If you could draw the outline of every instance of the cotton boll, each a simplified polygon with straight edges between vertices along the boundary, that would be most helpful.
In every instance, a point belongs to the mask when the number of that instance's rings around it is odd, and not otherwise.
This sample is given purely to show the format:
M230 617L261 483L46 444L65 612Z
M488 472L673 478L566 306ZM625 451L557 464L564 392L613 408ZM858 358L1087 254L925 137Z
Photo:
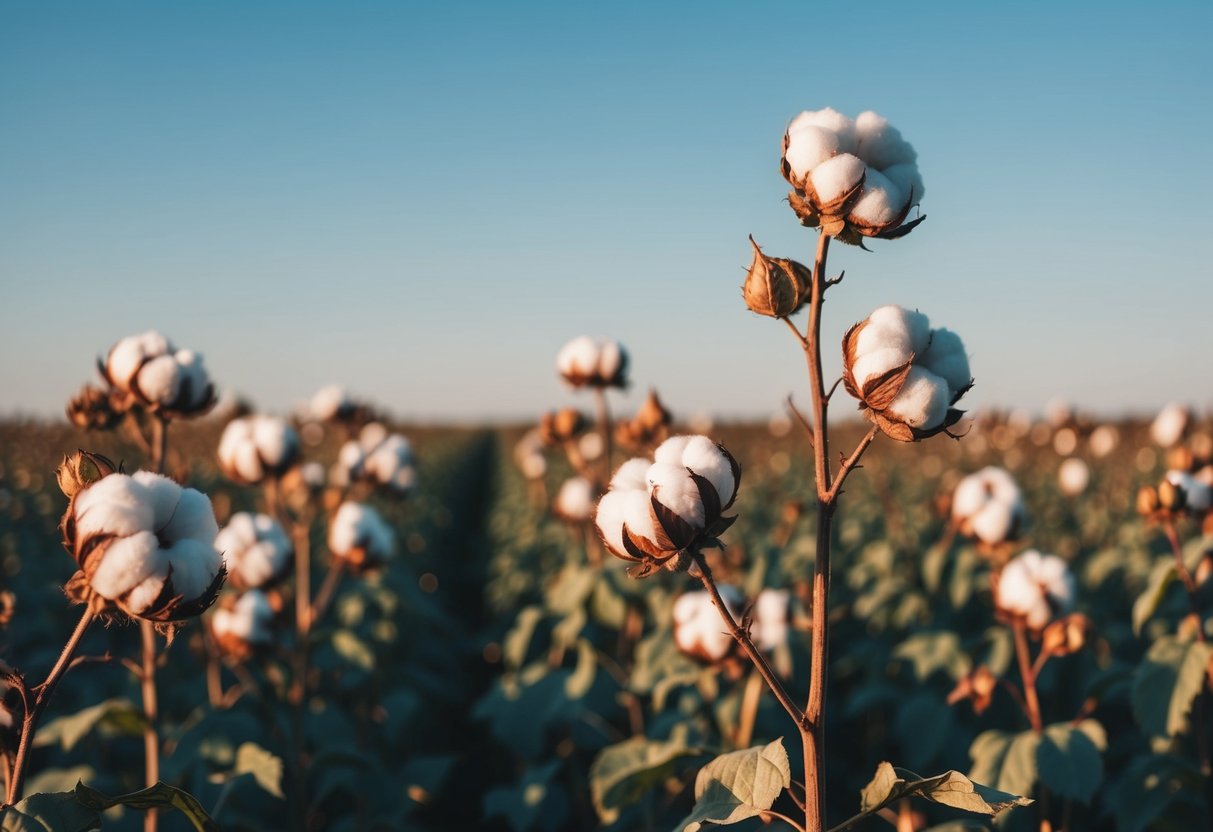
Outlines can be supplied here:
M843 153L821 163L810 172L809 180L818 198L819 204L823 206L833 205L858 186L864 177L866 169L862 161L850 154Z
M162 355L147 361L136 375L134 383L138 385L139 390L149 401L165 404L173 402L178 396L180 385L180 369L175 359L168 355Z
M878 377L895 368L900 367L909 362L912 357L911 353L900 348L884 347L863 354L855 360L850 371L861 390L868 380L874 377Z
M1013 615L1024 617L1029 628L1036 630L1042 629L1055 615L1068 613L1072 607L1075 593L1075 580L1064 560L1053 555L1043 555L1035 550L1029 550L1010 561L999 576L996 601L999 608Z
M848 220L862 226L875 227L883 227L895 222L905 207L908 197L891 181L876 169L868 168L863 187L859 197L852 206L848 215Z
M90 581L94 590L103 597L112 600L117 600L149 578L158 574L162 578L165 565L156 536L150 529L116 539L108 545Z
M797 180L801 180L818 165L834 156L839 150L839 138L835 132L818 126L808 125L796 130L788 129L788 146L784 156L793 175Z
M855 131L857 139L857 155L872 167L882 170L893 165L912 163L916 160L916 154L912 147L886 119L872 111L865 111L855 119Z
M1105 457L1113 451L1119 443L1119 431L1112 425L1101 425L1094 430L1089 438L1089 447L1092 454L1096 459Z
M1023 519L1024 511L1021 491L1009 472L995 466L988 466L979 471L963 478L954 490L952 505L952 517L955 522L967 525L967 532L984 542L992 545L1004 542L1014 533Z
M391 528L373 508L364 504L348 501L340 506L330 525L329 534L329 548L334 556L343 560L356 569L372 568L392 556L395 545L395 535Z
M876 309L868 317L856 340L857 351L861 354L879 347L895 347L921 355L929 346L932 332L928 316L920 312L895 305L886 305Z
M675 645L684 653L704 661L713 662L720 661L731 651L735 642L707 592L703 591L686 592L676 600L672 610ZM739 592L731 586L723 585L718 588L726 607L736 620L742 599Z
M263 460L270 466L276 466L280 464L297 449L297 443L293 440L294 432L285 421L278 417L253 417L252 425L253 431L253 440Z
M667 463L655 463L648 471L646 476L654 499L678 516L696 531L705 528L704 506L698 488L685 467Z
M629 460L620 466L610 481L611 490L620 489L647 489L647 472L653 462L645 458L636 457Z
M526 478L532 480L539 480L545 475L547 466L546 460L541 454L530 454L522 457L518 460L521 471Z
M1213 506L1213 489L1207 484L1186 472L1173 470L1166 473L1165 479L1180 489L1184 495L1184 506L1194 512L1206 512Z
M682 464L683 453L693 437L686 435L672 436L663 442L654 452L654 461L659 463Z
M568 521L577 522L587 522L591 517L594 510L594 489L592 483L582 477L573 477L564 482L558 492L554 504L555 512Z
M969 517L969 525L974 536L985 543L995 545L1004 542L1009 539L1015 527L1017 520L1017 516L1014 506L1001 502L990 502L983 508Z
M557 369L563 376L587 376L592 374L599 359L599 349L593 339L588 336L579 336L566 344L557 355Z
M884 176L896 186L904 197L916 203L920 202L925 194L925 186L917 164L910 163L908 164L898 164L882 169Z
M180 403L187 408L197 408L205 404L210 396L210 381L201 355L191 350L184 349L176 352L174 357L178 365L179 377L179 391L189 391L188 399Z
M710 482L716 490L722 507L730 504L736 494L737 486L731 461L715 442L704 436L695 436L690 438L683 451L681 460L684 466Z
M855 122L850 118L829 107L816 111L804 111L793 120L788 129L789 135L810 127L817 127L833 133L837 138L840 152L849 153L854 153L856 146L856 139Z
M972 380L969 362L964 346L959 336L950 330L942 328L932 331L930 344L916 362L945 380L953 395L968 386Z
M607 341L602 344L597 363L597 374L604 379L611 379L622 370L626 360L626 356L621 345L615 341Z
M759 649L765 652L773 651L786 643L789 630L789 619L791 596L788 590L764 589L758 594L753 607L753 618L755 642Z
M1089 483L1090 474L1088 466L1083 460L1071 457L1065 460L1061 465L1058 472L1058 479L1061 490L1069 496L1077 496L1085 491Z
M125 536L154 528L154 506L144 498L144 490L135 486L135 481L128 477L115 478L111 476L103 478L77 494L73 504L77 535L84 536L107 534Z
M266 515L240 512L232 516L227 526L220 531L215 540L215 548L222 552L232 581L239 588L260 588L284 573L293 549L285 531L277 521Z
M329 421L338 417L344 412L351 408L352 404L344 387L337 385L329 385L318 390L313 396L309 403L308 409L311 417L318 421Z
M604 542L615 553L622 556L629 556L623 541L623 527L626 520L626 507L630 494L636 493L647 496L646 492L625 490L611 490L599 500L595 513L595 524Z
M1190 419L1190 415L1186 407L1177 403L1170 403L1161 410L1151 425L1151 436L1155 443L1165 448L1173 446L1181 440L1187 428Z
M129 336L118 341L111 349L106 361L107 371L112 383L121 390L129 391L132 380L146 359L164 355L174 350L172 346L163 336L156 332L150 331L139 335Z
M928 370L916 365L911 367L904 384L899 392L887 409L888 413L912 428L923 430L931 430L944 423L951 399L947 383L941 378Z

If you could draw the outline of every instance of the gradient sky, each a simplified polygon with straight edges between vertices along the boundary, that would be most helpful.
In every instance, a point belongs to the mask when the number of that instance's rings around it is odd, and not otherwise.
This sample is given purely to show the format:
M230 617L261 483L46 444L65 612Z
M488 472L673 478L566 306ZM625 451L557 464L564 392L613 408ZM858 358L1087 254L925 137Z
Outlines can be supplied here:
M835 245L832 263L848 275L824 308L828 368L838 368L836 343L847 326L884 302L918 307L965 338L977 383L970 402L1039 408L1057 396L1107 414L1151 411L1170 399L1209 404L1213 301L1213 100L1213 3L866 3L741 2L396 2L30 2L0 3L0 413L54 414L90 374L93 359L119 337L153 327L203 354L215 381L280 412L334 381L404 417L518 417L573 400L554 377L553 356L566 340L582 333L619 338L632 352L635 392L656 384L676 414L768 415L791 390L806 398L802 356L781 324L749 314L738 295L751 233L772 255L811 259L814 234L796 225L776 163L785 123L803 108L874 109L887 116L918 149L929 219L905 240L872 243L872 254Z

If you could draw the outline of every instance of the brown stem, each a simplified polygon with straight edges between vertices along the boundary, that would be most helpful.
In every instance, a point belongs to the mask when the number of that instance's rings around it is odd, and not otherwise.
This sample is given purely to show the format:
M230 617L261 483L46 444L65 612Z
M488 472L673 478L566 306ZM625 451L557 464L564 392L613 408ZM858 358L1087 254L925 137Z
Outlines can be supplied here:
M72 658L87 629L95 617L93 612L86 610L65 645L58 659L43 683L35 688L33 702L27 704L18 748L6 789L6 805L14 804L22 798L29 753L39 721L59 682L70 666Z
M1042 733L1043 725L1038 697L1036 689L1036 670L1031 659L1025 624L1023 618L1016 618L1012 623L1016 653L1023 686L1026 712L1032 728L1037 733Z
M345 561L339 558L333 558L331 565L319 590L309 609L307 616L307 627L309 631L314 623L323 617L334 597L337 589L344 574Z
M709 567L702 554L696 554L695 560L700 572L699 578L707 591L713 603L735 639L750 659L779 702L802 730L805 723L805 716L792 700L758 648L753 643L749 635L734 619L718 590Z
M833 503L837 500L844 482L849 475L858 465L859 460L867 449L879 434L878 426L873 426L856 447L850 456L842 462L829 491L828 502Z
M165 469L167 445L167 435L168 421L157 415L152 415L152 437L149 447L151 469L158 474L163 474Z
M311 590L310 516L301 518L292 527L295 556L295 630L296 644L293 652L292 683L287 697L292 707L291 720L291 757L290 761L292 798L290 802L294 829L301 830L306 827L307 809L304 787L305 760L304 719L308 696L307 691L310 660ZM272 496L276 497L277 489L273 488ZM267 489L267 498L272 493Z
M154 626L150 621L141 620L142 660L141 679L142 701L145 719L144 732L145 760L145 785L150 788L159 781L159 765L160 743L157 727L158 713L157 691L155 676L157 652L156 647L156 634ZM150 808L144 815L144 832L155 832L158 826L158 816L156 810Z
M603 453L605 474L601 482L605 483L610 481L613 470L612 458L613 454L613 442L611 418L605 388L601 387L594 387L596 404L598 428L604 443L604 449Z
M760 674L755 671L748 676L743 694L738 723L735 733L735 746L740 749L748 748L752 740L754 727L763 689L763 682Z

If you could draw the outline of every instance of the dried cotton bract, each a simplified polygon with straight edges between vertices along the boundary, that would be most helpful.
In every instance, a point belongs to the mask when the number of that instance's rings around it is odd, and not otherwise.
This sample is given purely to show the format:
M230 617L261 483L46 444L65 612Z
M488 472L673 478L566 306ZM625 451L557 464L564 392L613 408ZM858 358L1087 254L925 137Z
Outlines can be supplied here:
M953 521L960 532L967 537L971 537L991 546L1003 543L1016 537L1024 523L1025 511L1022 493L1011 474L1004 469L992 465L962 479L953 493L951 514Z
M273 623L274 610L264 593L254 589L242 593L230 607L225 605L215 610L211 617L211 631L216 642L223 652L239 661L244 661L259 649L272 645L274 641Z
M137 404L167 416L191 416L207 411L215 402L214 390L206 372L201 355L190 350L178 350L161 334L151 331L121 339L110 349L104 361L98 361L98 368L109 385L126 398L126 405Z
M215 547L223 553L230 583L237 589L262 589L280 580L289 568L293 551L290 539L280 524L268 515L241 512L232 516L228 524L219 533L215 540Z
M615 340L596 341L588 336L581 336L568 342L558 353L556 363L557 369L562 378L573 387L626 387L626 375L628 360L626 350Z
M1073 606L1075 593L1075 579L1065 561L1054 555L1043 555L1035 550L1029 550L1011 560L999 575L996 596L996 605L1004 613L1014 618L1021 618L1032 631L1040 631L1055 617L1069 613Z
M330 525L328 543L332 555L346 564L353 572L360 573L371 570L383 564L394 554L395 538L393 530L373 508L365 504L347 501L340 506Z
M298 461L300 454L300 440L295 430L282 418L263 415L253 415L232 420L226 427L221 437L218 449L219 465L224 474L236 482L244 484L257 484L269 477L280 477Z
M973 383L965 350L959 336L947 329L932 329L926 315L894 305L877 308L867 319L848 330L843 340L844 383L848 391L859 400L868 417L888 436L906 442L922 439L947 430L964 414L953 407Z
M789 124L783 139L781 171L793 188L788 199L803 224L851 244L861 244L863 236L893 239L909 233L924 217L902 225L911 207L925 193L913 148L886 119L869 110L852 119L828 107L819 111L804 111Z
M635 458L623 464L612 478L608 491L599 502L596 514L596 525L606 545L615 556L638 563L630 573L640 578L661 566L674 570L687 568L698 548L717 544L716 538L736 519L722 515L735 501L741 469L728 451L705 436L675 436L657 448L653 463L644 458Z
M112 605L131 616L162 622L173 621L199 615L214 602L225 575L222 559L214 544L218 529L209 498L194 489L184 488L162 475L141 471L130 476L112 472L74 493L61 525L66 547L81 569L69 584L69 595L100 613Z

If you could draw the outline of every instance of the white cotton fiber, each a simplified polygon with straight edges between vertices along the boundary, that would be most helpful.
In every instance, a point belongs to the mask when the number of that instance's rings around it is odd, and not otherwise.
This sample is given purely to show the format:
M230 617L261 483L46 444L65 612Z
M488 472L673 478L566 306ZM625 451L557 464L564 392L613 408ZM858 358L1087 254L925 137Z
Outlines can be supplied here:
M880 376L892 369L902 366L911 359L912 355L909 351L898 348L885 347L865 353L856 359L851 369L855 380L861 390L870 378Z
M625 360L625 354L620 344L612 340L608 340L601 345L597 363L597 374L603 379L611 379L620 371Z
M916 154L912 147L886 119L872 111L867 111L860 114L855 121L855 131L857 139L857 153L869 166L882 170L891 166L906 163L913 163L916 159Z
M652 496L659 502L695 529L703 529L705 525L704 507L697 486L684 466L667 463L655 463L648 471L646 476L651 489Z
M143 488L133 488L131 478L111 475L96 482L77 494L73 507L76 520L76 530L78 536L91 536L95 534L111 534L123 536L154 528L154 506L146 499Z
M789 134L810 127L822 128L836 135L840 152L854 154L857 144L854 120L832 108L827 108L816 111L804 111L791 122L788 129Z
M173 402L178 396L180 384L180 367L171 355L162 355L148 361L136 375L137 384L141 393L150 401L165 404Z
M610 489L647 489L646 473L653 462L646 458L638 457L630 459L621 465L612 478L610 484Z
M992 545L1006 541L1014 529L1017 517L1014 507L1006 503L1000 502L989 502L986 506L969 518L969 523L974 535L980 540Z
M631 534L655 542L658 536L657 529L652 513L650 495L648 491L629 491L621 492L624 498L623 505L623 521Z
M163 558L159 551L159 544L153 531L148 530L112 540L108 545L90 581L93 589L107 599L114 600L128 592L151 576L158 574L162 576Z
M654 451L654 461L660 463L682 464L683 454L693 436L689 435L681 435L668 438Z
M590 336L579 336L566 344L559 352L557 356L557 369L563 375L578 375L587 376L592 374L598 361L599 353L598 346Z
M942 328L932 331L930 344L916 362L945 380L953 396L968 385L972 380L969 362L963 343L958 335L950 330Z
M585 521L591 518L594 508L594 492L593 485L583 477L573 477L566 480L561 486L555 498L554 505L557 512L565 518L575 521Z
M729 504L736 492L737 485L731 463L715 442L705 436L692 436L682 453L682 462L685 467L708 480L716 490L722 506Z
M919 354L926 350L930 342L931 332L929 317L922 313L895 305L887 305L878 308L869 315L866 325L857 338L857 350L861 353L876 346L897 346Z
M130 390L130 383L145 359L163 355L173 351L173 346L158 332L150 331L138 335L125 337L114 345L107 358L107 369L114 384L124 390Z
M791 600L790 592L785 589L763 589L755 600L753 608L753 633L755 642L759 649L768 652L775 650L787 641L789 629L789 615Z
M627 501L629 493L644 493L627 490L611 490L599 500L595 513L595 524L606 545L612 550L618 553L626 554L622 535Z
M834 156L839 151L839 142L837 134L830 130L817 126L806 126L794 131L790 129L788 133L788 146L784 156L793 175L797 180L801 180L818 165Z
M943 424L950 404L950 397L947 383L941 378L928 370L915 365L911 369L902 388L887 409L891 415L913 428L921 430L931 430Z
M861 225L874 226L885 226L895 221L902 210L906 206L907 198L894 183L877 170L868 168L860 195L851 207L847 218Z
M855 156L848 153L841 153L815 167L808 176L820 203L826 205L833 203L851 191L863 180L866 169L862 161Z
M906 200L916 203L920 202L925 193L925 187L918 166L912 163L895 165L881 170L885 177L897 187Z
M1156 417L1151 426L1151 436L1155 443L1165 448L1173 446L1181 440L1189 422L1189 413L1186 407L1177 403L1170 403L1163 408Z

